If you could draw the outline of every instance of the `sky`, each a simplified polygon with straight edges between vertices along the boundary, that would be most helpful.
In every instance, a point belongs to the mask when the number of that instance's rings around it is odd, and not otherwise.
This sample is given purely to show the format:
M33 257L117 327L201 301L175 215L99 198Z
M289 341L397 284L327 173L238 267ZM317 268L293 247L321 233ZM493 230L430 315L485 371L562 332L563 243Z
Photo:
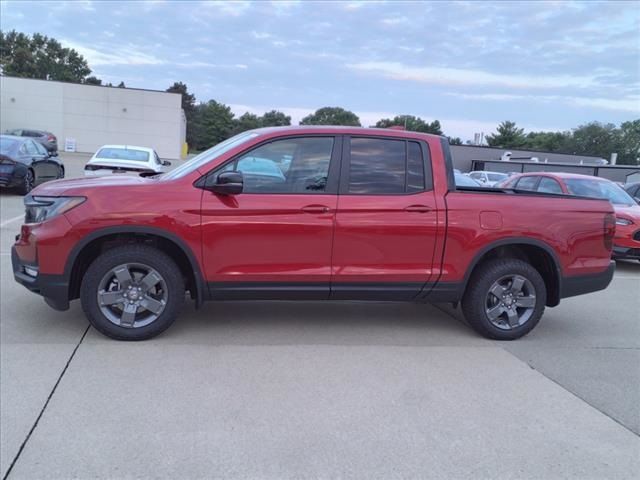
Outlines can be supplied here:
M122 2L80 0L61 2L1 1L0 6L0 28L32 34L39 31L82 53L96 76L115 85L123 80L128 87L164 90L175 81L185 82L198 101L216 100L231 106L235 114L278 109L292 116L293 123L322 106L339 106L356 112L366 127L380 119L406 113L441 122L445 134L471 140L475 132L491 133L500 121L511 120L527 130L567 130L590 121L618 123L640 118L640 1L576 2L563 1L509 2L461 1L457 2L261 1L212 2L159 0Z

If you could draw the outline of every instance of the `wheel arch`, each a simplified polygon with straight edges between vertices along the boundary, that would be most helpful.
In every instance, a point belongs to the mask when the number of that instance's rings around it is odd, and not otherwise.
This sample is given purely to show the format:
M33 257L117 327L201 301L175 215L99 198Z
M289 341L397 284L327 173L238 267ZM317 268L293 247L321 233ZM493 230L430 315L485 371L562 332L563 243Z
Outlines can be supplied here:
M68 280L69 290L69 300L79 298L80 285L82 278L93 258L106 249L119 245L130 243L148 243L168 253L177 264L185 277L187 288L196 302L196 307L200 306L205 299L204 280L197 260L191 248L181 239L171 232L159 228L142 226L116 226L99 229L84 237L75 245L70 254L65 265L64 276Z
M516 238L502 239L491 243L482 248L473 258L463 280L462 292L466 291L468 283L472 275L483 262L495 258L518 258L528 262L541 274L547 288L547 306L553 307L559 304L561 296L562 278L561 265L557 255L551 246L544 242L529 238Z

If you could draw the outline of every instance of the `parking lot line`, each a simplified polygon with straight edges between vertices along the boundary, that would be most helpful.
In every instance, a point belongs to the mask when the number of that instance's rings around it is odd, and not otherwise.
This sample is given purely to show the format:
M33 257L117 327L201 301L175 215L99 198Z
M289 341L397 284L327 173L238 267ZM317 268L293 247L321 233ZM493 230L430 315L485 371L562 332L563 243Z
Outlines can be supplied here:
M4 221L0 223L0 228L2 228L16 221L24 218L24 214L22 214L20 215Z

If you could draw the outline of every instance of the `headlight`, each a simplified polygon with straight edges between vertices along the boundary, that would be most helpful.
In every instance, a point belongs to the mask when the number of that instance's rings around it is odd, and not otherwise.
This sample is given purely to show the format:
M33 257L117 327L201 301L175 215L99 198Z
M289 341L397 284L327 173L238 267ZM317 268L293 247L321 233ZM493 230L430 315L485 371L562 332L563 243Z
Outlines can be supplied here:
M616 225L627 226L632 224L634 223L630 220L624 218L616 217Z
M44 221L66 212L86 201L86 197L57 197L35 196L28 195L24 198L25 210L25 223L40 223Z

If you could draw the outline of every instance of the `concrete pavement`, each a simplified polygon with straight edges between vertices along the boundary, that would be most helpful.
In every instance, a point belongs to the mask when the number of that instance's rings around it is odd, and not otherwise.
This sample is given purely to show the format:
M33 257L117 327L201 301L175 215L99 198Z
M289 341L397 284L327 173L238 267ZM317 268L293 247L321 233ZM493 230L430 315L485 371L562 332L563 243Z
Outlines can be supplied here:
M345 303L281 302L209 303L197 312L190 303L170 330L154 340L136 344L113 342L89 328L77 301L68 312L53 312L42 300L13 282L7 253L20 221L0 227L0 466L3 478L13 462L9 478L333 478L634 478L640 474L640 317L640 265L619 266L613 285L607 291L564 301L558 308L548 309L540 325L527 337L509 344L481 339L461 322L455 309L425 305ZM21 198L2 191L0 224L22 213ZM66 161L70 176L81 173L82 156Z

